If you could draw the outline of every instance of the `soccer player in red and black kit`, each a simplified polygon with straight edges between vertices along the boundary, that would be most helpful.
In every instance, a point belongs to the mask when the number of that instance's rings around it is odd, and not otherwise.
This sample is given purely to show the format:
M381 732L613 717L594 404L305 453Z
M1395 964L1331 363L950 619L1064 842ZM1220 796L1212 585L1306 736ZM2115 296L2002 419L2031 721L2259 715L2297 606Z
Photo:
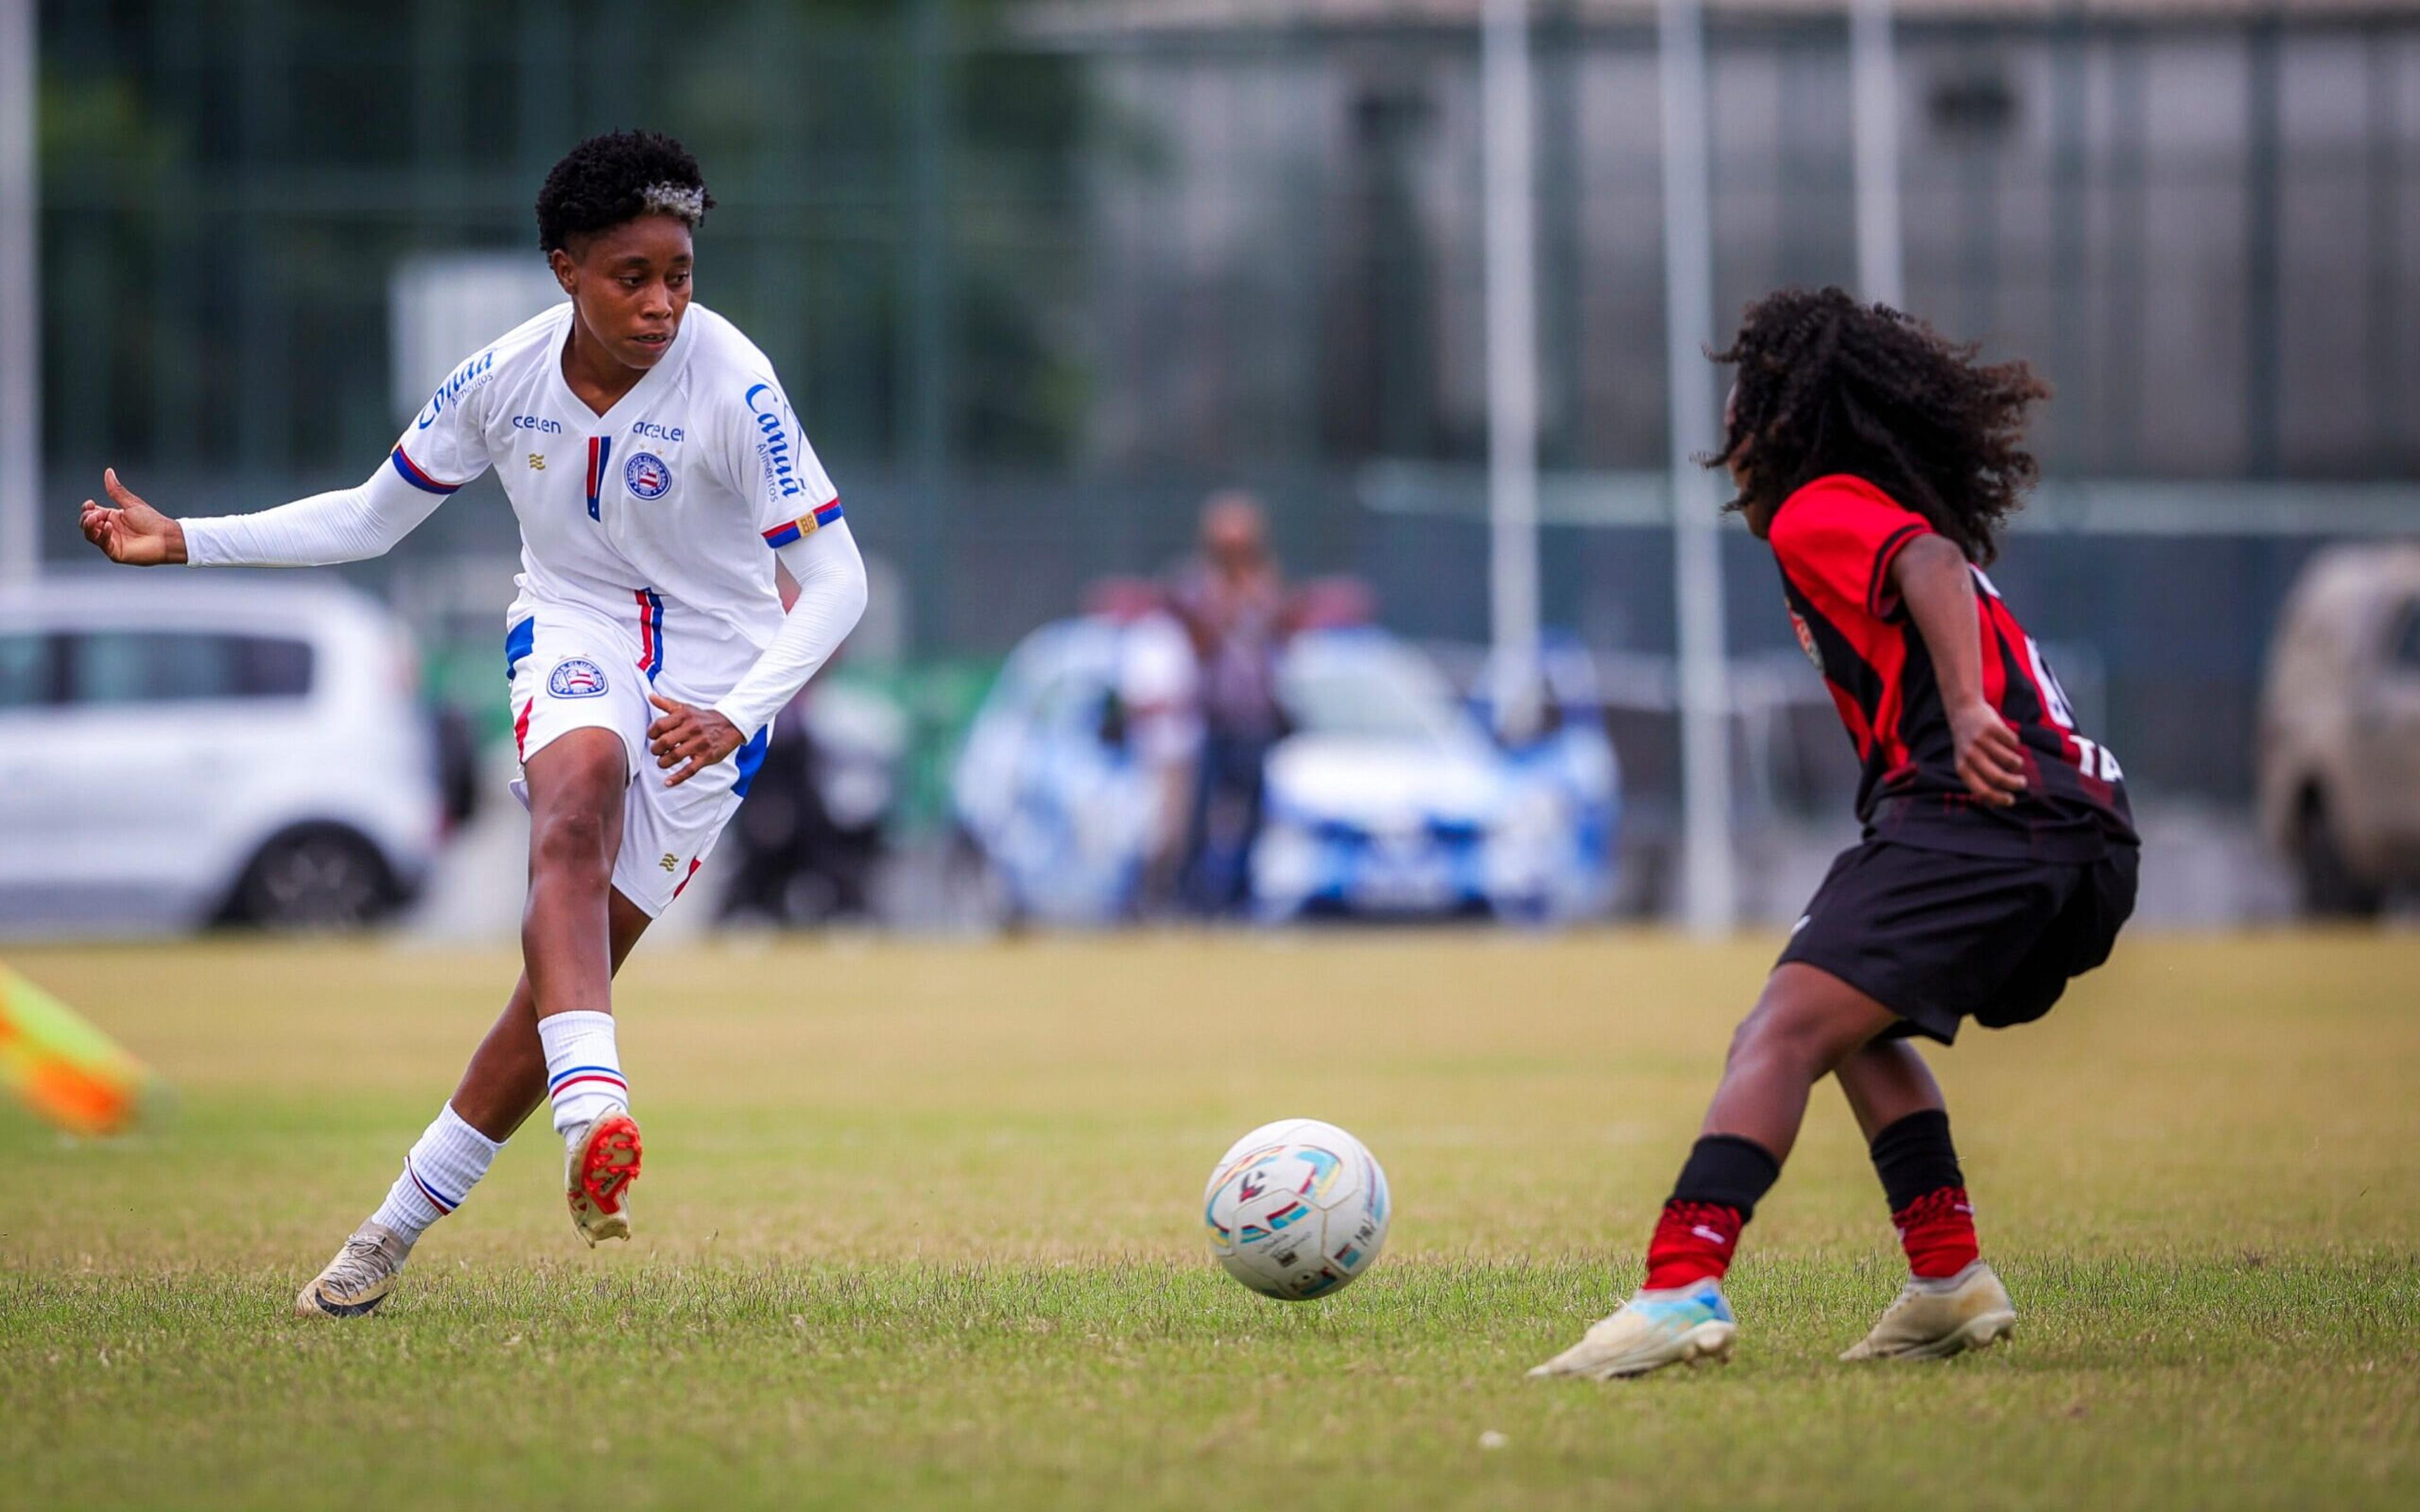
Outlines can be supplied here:
M2037 473L2022 440L2026 413L2049 390L2024 364L1987 365L1907 316L1827 290L1778 292L1749 308L1734 346L1714 360L1736 366L1722 452L1750 531L1774 548L1797 638L1823 675L1864 764L1856 805L1865 837L1834 863L1732 1042L1718 1089L1651 1242L1643 1288L1575 1346L1530 1373L1606 1379L1729 1353L1737 1327L1720 1287L1742 1229L1790 1154L1815 1083L1836 1077L1867 1139L1910 1266L1911 1279L1850 1360L1941 1358L2009 1336L2016 1313L1978 1246L1942 1094L1911 1040L1953 1041L1965 1019L1994 1029L2040 1018L2074 977L2103 963L2134 903L2138 848L2117 760L2082 733L2048 665L1981 569L1995 557L1995 534Z

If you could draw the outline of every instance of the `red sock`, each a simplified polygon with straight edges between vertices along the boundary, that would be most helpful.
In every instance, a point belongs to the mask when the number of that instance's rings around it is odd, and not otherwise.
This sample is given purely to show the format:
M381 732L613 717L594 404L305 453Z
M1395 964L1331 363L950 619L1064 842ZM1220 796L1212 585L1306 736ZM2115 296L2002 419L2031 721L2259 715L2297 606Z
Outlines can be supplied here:
M1745 1220L1739 1210L1722 1205L1674 1199L1666 1203L1649 1248L1645 1289L1659 1290L1683 1287L1708 1277L1719 1280L1726 1274Z
M1963 1186L1945 1186L1921 1196L1892 1215L1914 1276L1937 1280L1954 1275L1977 1259L1979 1253L1969 1197Z

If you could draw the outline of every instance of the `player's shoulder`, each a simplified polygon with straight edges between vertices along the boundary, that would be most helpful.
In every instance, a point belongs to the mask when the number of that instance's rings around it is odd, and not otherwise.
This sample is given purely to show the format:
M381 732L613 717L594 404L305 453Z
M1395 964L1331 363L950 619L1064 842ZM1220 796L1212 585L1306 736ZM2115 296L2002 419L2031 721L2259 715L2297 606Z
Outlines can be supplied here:
M1768 534L1773 547L1783 550L1846 528L1863 534L1878 528L1887 531L1902 524L1921 528L1925 518L1870 481L1852 474L1836 473L1814 478L1791 493L1775 514Z
M571 307L567 301L540 312L467 356L452 369L439 386L431 404L438 408L459 401L471 392L489 386L500 378L512 374L534 358L553 349L550 337L561 335Z
M553 357L570 321L572 307L567 300L548 307L500 336L491 345L500 364L523 363Z
M687 403L696 420L728 421L741 436L754 434L762 416L776 416L775 424L787 423L787 402L769 359L733 321L694 301L684 319L694 344L684 378Z
M704 305L692 302L684 318L693 332L692 372L705 379L710 395L736 379L742 381L742 393L747 383L773 380L773 367L768 358L734 322Z
M463 363L464 368L478 367L482 378L489 375L508 375L534 363L542 362L553 356L567 325L572 305L566 301L547 308L494 339Z
M532 317L463 359L437 385L416 419L416 429L426 431L449 410L474 423L483 412L477 406L480 395L503 382L510 382L525 370L533 355L551 352L551 335L559 335L569 315L567 301Z

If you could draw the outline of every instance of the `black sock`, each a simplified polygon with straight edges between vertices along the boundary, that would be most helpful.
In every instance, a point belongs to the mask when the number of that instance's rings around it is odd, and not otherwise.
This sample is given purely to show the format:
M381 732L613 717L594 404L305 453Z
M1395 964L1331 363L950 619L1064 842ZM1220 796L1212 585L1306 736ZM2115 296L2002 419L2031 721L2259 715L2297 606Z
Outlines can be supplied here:
M1777 1180L1780 1165L1774 1156L1761 1146L1745 1137L1726 1134L1703 1136L1695 1143L1669 1200L1677 1202L1701 1202L1735 1209L1745 1220L1752 1215L1757 1203Z
M1899 1213L1923 1196L1944 1188L1962 1188L1964 1183L1951 1138L1946 1110L1929 1109L1907 1115L1877 1133L1869 1149L1891 1211Z

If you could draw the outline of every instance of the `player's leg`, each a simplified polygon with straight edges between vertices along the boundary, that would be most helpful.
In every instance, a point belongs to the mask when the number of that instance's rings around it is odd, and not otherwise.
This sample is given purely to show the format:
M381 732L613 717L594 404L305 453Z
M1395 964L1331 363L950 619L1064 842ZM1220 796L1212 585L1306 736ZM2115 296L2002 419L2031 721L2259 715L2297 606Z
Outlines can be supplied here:
M1914 1277L1936 1281L1954 1276L1977 1260L1978 1250L1969 1200L1940 1089L1915 1046L1903 1039L1883 1039L1867 1045L1844 1060L1836 1073L1865 1137Z
M610 1008L557 1007L539 967L549 947L562 949L588 986L586 941L550 934L534 903L523 932L555 1129L566 1137L566 1197L575 1227L588 1243L628 1236L628 1191L641 1174L643 1151L639 1127L629 1113ZM770 731L761 731L737 752L676 787L666 787L655 766L642 763L637 779L597 793L596 803L610 808L613 823L595 831L584 822L597 809L576 804L570 811L582 819L555 859L574 868L579 906L601 891L615 919L653 919L679 895L727 825L762 761ZM528 762L533 801L533 900L540 893L535 872L551 863L539 821L542 775ZM630 702L622 730L644 732L648 717L644 683L633 678L625 686ZM620 753L608 748L596 758L597 771L625 772ZM645 748L636 734L626 749L635 754ZM587 775L584 768L568 779L575 790Z
M1946 1101L1929 1068L1911 1040L1888 1036L1871 1041L1842 1060L1834 1072L1869 1145L1885 1131L1909 1116L1928 1112L1946 1112Z
M1845 1352L1843 1359L1938 1359L2011 1337L2017 1317L2004 1284L1979 1254L1972 1209L1938 1090L1912 1045L1880 1041L1843 1063L1838 1075L1864 1131L1911 1269L1908 1282L1865 1339ZM1994 1027L2031 1022L2048 1012L2063 995L2070 979L2104 962L2132 903L2131 850L2089 867L2041 869L1987 931L1954 952L1957 987L1976 1022Z
M1865 1136L1911 1271L1901 1291L1866 1338L1842 1354L1847 1360L1938 1358L1996 1342L2012 1335L2016 1316L2003 1283L1980 1257L1971 1208L1939 1088L1914 1045L1901 1039L1884 1039L1870 1043L1843 1061L1836 1073Z
M556 1132L566 1139L567 1203L576 1227L587 1242L629 1235L626 1191L640 1174L642 1149L638 1126L628 1113L628 1087L622 1072L611 1004L613 898L632 783L630 748L615 729L591 724L570 730L523 760L531 810L530 882L522 926L523 951Z
M544 1099L547 1080L544 1048L536 1028L535 995L524 972L502 1011L474 1052L452 1098L412 1146L385 1200L297 1298L297 1310L304 1316L354 1317L371 1311L388 1296L413 1246L426 1230L466 1200L504 1144ZM613 965L616 971L651 921L647 916L616 893L612 900Z
M537 1029L535 996L525 971L507 1003L473 1054L448 1105L473 1128L498 1145L509 1137L546 1099L548 1075L544 1045ZM616 973L652 919L616 891L610 897L612 965Z
M1813 1085L1898 1020L1891 1011L1826 971L1787 961L1771 975L1758 1004L1736 1032L1706 1119L1651 1240L1645 1283L1624 1306L1591 1328L1580 1343L1532 1371L1532 1375L1605 1378L1640 1374L1664 1365L1728 1355L1736 1328L1720 1288L1743 1227L1775 1180L1795 1139Z
M1700 1131L1704 1137L1744 1139L1764 1149L1776 1171L1794 1144L1813 1086L1854 1053L1900 1022L1900 1015L1827 970L1787 960L1773 971L1756 1007L1734 1032L1723 1072Z

